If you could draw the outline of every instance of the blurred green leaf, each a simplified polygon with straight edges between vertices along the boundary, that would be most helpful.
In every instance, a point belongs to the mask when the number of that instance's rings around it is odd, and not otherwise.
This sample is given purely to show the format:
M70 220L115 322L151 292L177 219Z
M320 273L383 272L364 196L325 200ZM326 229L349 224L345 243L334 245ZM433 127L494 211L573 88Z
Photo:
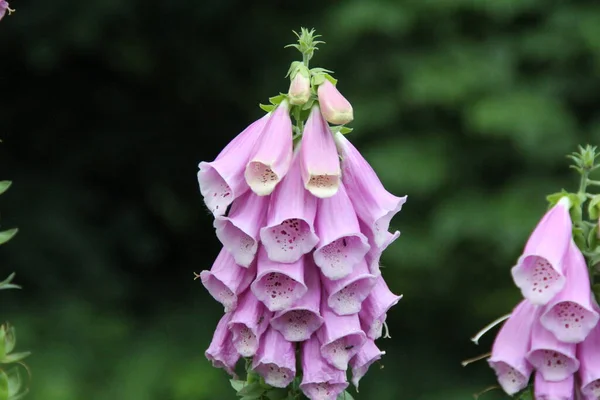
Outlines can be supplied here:
M3 244L10 240L17 234L18 230L18 228L13 228L13 229L2 231L0 233L0 244Z
M12 184L12 182L10 181L0 181L0 195L7 191L9 189Z

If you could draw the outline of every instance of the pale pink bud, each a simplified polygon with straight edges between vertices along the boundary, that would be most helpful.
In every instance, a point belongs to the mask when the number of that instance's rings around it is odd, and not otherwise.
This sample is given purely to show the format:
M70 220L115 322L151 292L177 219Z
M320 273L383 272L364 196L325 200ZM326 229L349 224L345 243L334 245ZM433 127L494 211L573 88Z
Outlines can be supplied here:
M295 105L302 105L306 103L309 99L311 94L310 87L310 81L309 77L304 75L303 73L299 71L292 80L289 88L288 95L289 100L290 104Z
M332 124L341 125L349 123L353 120L353 109L350 103L346 99L329 80L325 79L323 83L318 88L318 98L321 109L321 112L326 120Z

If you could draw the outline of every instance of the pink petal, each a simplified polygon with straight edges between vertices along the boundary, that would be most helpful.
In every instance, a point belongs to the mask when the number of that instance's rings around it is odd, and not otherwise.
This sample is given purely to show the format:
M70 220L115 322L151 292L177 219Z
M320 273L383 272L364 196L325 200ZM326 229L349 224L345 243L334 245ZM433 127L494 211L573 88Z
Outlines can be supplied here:
M231 312L223 316L216 327L214 335L209 347L204 354L212 363L215 368L221 368L225 369L227 373L234 377L236 376L235 371L235 367L240 357L233 345L231 339L231 335L228 329L228 324L231 318Z
M257 278L251 285L252 291L257 298L265 304L270 311L279 311L289 308L293 303L304 295L307 291L307 287L304 282L304 258L300 258L296 263L286 264L274 262L269 259L265 250L262 246L259 251L258 258Z
M317 233L320 239L314 254L315 263L320 267L323 274L330 279L340 279L350 274L355 266L364 258L370 247L367 242L367 238L361 233L357 217L343 185L340 186L336 196L319 200L316 221Z
M579 362L576 357L576 345L571 343L564 343L559 341L551 332L547 330L537 321L533 324L531 340L531 348L526 358L536 370L542 374L545 380L550 381L559 381L567 378L579 369Z
M317 208L317 199L303 188L300 167L299 157L295 157L290 170L271 197L268 210L267 225L260 232L261 240L271 260L286 263L294 262L313 249L319 240L315 233L314 224Z
M311 400L336 400L337 396L347 388L346 376L345 372L330 366L321 355L321 344L315 335L302 343L302 363L303 379L300 388L305 395Z
M244 177L244 171L255 142L259 140L263 128L269 117L269 113L252 124L230 142L221 152L213 162L201 162L199 166L198 179L201 193L208 208L215 216L222 215L226 212L228 206L238 197L247 191L248 187Z
M528 301L524 300L514 309L510 317L504 324L497 335L492 350L491 356L488 361L490 367L494 369L500 385L507 394L512 395L518 392L526 387L532 371L532 367L526 359L527 354L530 348L532 327L539 315L537 307L532 304Z
M317 331L317 335L321 344L321 354L326 361L336 368L344 371L347 369L349 360L358 352L366 340L366 335L361 329L358 314L340 316L333 312L322 298L321 309L321 314L324 319L324 325Z
M566 283L563 290L548 303L540 319L542 325L556 336L560 341L571 343L578 343L584 340L592 329L596 326L599 320L599 315L594 309L592 303L592 295L586 261L574 242L571 242L565 261L565 267Z
M511 271L515 284L521 289L523 296L536 305L545 305L557 294L561 291L565 284L563 265L567 251L572 239L572 225L569 213L569 200L565 197L558 204L548 211L538 224L528 240L523 254Z
M376 279L375 285L370 294L363 302L359 315L362 326L368 337L375 340L382 336L382 329L388 312L390 308L397 304L402 297L392 293L380 274Z
M335 137L342 159L342 171L343 181L358 217L372 230L376 245L381 248L388 238L387 234L391 220L401 209L406 200L406 196L402 197L394 196L386 190L373 169L357 150L344 135L338 132Z
M357 314L361 309L361 305L370 293L373 287L376 283L376 277L370 274L366 261L363 260L355 267L350 275L338 280L331 280L325 277L323 279L323 285L328 295L327 302L330 308L339 315Z
M307 292L288 309L277 312L271 321L271 326L281 332L286 340L293 342L308 340L315 331L320 328L323 323L323 319L320 315L321 290L320 286L319 273L310 256L304 257L305 267L305 283L307 287Z
M233 258L227 250L223 248L217 257L210 271L202 271L200 275L202 283L212 297L223 305L226 312L232 311L237 307L238 295L248 288L256 275L256 266L254 262L249 268L245 268L238 266Z
M360 380L367 372L370 366L375 362L381 359L385 352L378 349L373 340L368 339L357 354L351 359L350 364L352 368L352 382L358 390Z
M582 393L592 399L600 399L600 325L597 325L590 333L584 341L578 345L577 352L578 359L580 362L580 367L579 374Z
M371 246L365 257L368 266L371 273L376 276L381 275L380 264L380 259L383 253L387 248L390 245L398 239L400 235L400 231L395 231L394 233L386 232L383 244L379 247L376 245L373 233L365 224L365 223L359 220L361 232L367 237L369 245Z
M332 124L341 125L347 124L353 120L353 109L351 105L332 83L326 79L318 88L318 98L324 118Z
M535 381L534 388L536 400L574 400L574 376L570 375L566 379L559 381L547 381L540 372L537 372L535 376Z
M229 324L229 328L232 334L232 342L238 353L245 357L252 357L258 349L260 337L268 327L272 314L266 309L262 303L257 300L249 289L241 297L238 307L233 313Z
M283 388L287 387L293 380L296 374L296 369L295 348L293 344L285 340L281 334L275 329L269 328L262 338L260 347L256 355L253 360L252 368L264 378L265 383L274 387Z
M302 178L306 189L315 196L321 198L327 198L336 194L340 185L341 171L339 158L333 136L328 125L323 118L316 104L312 109L304 128L300 150L301 163L302 169Z
M252 154L245 170L245 178L248 185L256 195L263 196L271 194L277 185L287 173L291 162L293 149L292 130L292 125L289 113L289 104L284 100L272 114L264 128L260 139L253 150Z
M258 196L251 192L247 192L234 202L227 217L221 216L216 217L214 223L216 230L216 234L223 245L232 255L238 265L245 267L249 266L254 259L258 247L259 231L264 224L268 207L268 198Z

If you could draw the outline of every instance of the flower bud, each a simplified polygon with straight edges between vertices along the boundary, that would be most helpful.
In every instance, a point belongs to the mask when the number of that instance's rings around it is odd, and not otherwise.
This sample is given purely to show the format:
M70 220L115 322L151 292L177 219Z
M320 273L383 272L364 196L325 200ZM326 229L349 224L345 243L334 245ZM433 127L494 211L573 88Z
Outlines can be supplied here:
M325 79L323 83L318 88L318 97L323 117L329 122L333 124L340 125L347 124L353 120L353 109L350 103L346 99L329 80Z
M291 77L291 82L288 93L289 99L290 104L295 105L303 105L309 100L311 93L309 74L307 68L303 66L300 66Z

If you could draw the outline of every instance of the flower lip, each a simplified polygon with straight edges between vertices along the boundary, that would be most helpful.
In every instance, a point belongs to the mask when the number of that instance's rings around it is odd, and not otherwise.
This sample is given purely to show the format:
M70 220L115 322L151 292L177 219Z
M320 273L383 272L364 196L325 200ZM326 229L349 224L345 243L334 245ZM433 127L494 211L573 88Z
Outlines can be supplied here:
M312 310L302 307L296 308L292 307L292 308L278 312L271 321L271 326L281 332L285 339L291 342L301 342L310 338L314 332L318 330L323 323L323 318L317 313Z
M357 314L361 309L361 305L370 293L377 281L376 277L370 274L366 263L363 259L353 270L351 274L341 279L333 281L326 278L323 279L323 284L326 290L329 294L327 301L329 307L339 315Z

